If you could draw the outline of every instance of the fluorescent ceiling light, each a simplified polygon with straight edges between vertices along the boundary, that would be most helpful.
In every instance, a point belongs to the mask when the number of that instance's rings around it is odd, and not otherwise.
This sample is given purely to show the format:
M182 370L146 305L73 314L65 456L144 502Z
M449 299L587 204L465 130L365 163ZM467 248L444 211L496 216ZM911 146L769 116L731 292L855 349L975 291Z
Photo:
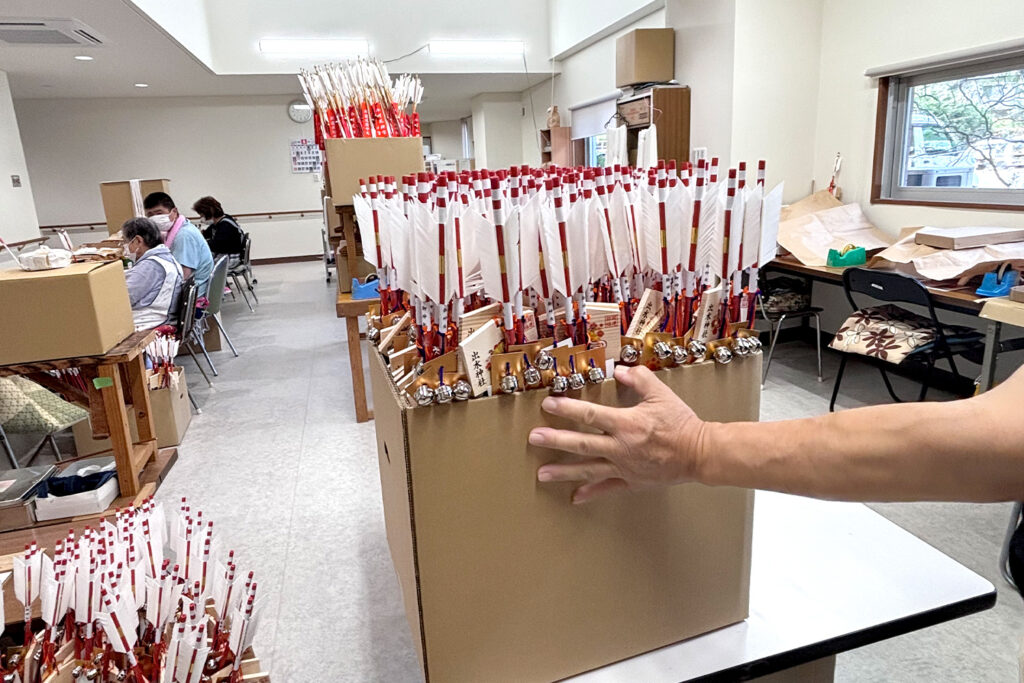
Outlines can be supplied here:
M146 83L136 83L135 82L134 87L139 88L146 88L150 86Z
M367 56L369 52L368 41L359 39L299 39L277 38L264 38L259 40L260 53L287 56Z
M75 54L74 59L80 61L91 61L94 59L92 56L84 55L76 55Z
M497 57L518 56L524 54L524 45L523 41L497 40L434 40L427 43L430 53L439 55L478 56L493 56Z

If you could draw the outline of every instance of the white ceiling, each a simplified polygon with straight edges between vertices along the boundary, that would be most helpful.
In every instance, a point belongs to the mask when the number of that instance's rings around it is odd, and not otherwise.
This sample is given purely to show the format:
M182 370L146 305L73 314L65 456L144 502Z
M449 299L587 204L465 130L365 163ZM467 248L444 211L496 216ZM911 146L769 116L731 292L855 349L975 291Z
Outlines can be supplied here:
M3 0L0 4L0 17L39 18L74 18L86 24L103 37L105 45L97 47L67 46L0 46L0 69L8 73L14 98L99 98L240 95L299 95L296 76L281 72L297 67L278 64L262 73L239 75L217 75L164 30L126 0L77 0L73 3L60 0ZM481 92L517 92L546 79L549 73L523 74L521 65L489 73L423 73L425 96L419 111L424 122L457 118L470 114L470 98ZM225 33L212 24L210 34L214 48ZM74 59L75 54L88 54L95 59L86 63ZM394 74L411 64L406 61L391 65ZM260 22L251 22L254 31L266 30ZM150 84L148 88L134 88L136 81ZM398 48L382 38L380 45ZM295 3L274 3L294 8ZM293 26L291 36L299 30Z

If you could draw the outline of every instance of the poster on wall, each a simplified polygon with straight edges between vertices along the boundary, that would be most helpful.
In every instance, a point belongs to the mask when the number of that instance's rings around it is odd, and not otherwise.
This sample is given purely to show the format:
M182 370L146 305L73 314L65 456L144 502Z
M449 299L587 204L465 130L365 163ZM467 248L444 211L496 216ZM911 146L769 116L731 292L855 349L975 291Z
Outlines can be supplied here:
M294 140L290 143L291 155L291 164L293 173L320 173L322 162L321 151L317 145L312 140L304 139L299 140Z

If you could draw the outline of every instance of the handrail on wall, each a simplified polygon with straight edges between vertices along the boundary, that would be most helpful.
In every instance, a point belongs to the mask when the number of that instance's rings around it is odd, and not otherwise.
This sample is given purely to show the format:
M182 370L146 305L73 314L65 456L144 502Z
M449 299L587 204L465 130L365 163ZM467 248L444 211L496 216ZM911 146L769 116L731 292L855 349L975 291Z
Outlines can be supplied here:
M322 216L322 209L307 210L276 211L232 214L237 219L247 218L267 220L272 220L276 217L285 216L297 216L303 219L307 214L311 215ZM60 229L86 229L91 230L102 229L106 230L107 226L105 219L100 221L80 223L68 223L40 226L40 230L49 230L54 231ZM189 216L189 220L195 220L198 216Z

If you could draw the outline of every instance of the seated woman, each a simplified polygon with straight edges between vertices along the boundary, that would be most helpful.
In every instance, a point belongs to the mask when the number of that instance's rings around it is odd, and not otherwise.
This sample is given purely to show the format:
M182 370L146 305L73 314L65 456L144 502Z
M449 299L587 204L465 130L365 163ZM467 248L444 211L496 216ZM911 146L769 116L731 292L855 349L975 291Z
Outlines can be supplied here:
M122 225L126 253L135 264L125 274L136 331L176 324L183 281L182 268L164 244L157 225L149 218L131 218Z
M211 196L204 196L195 202L192 208L200 217L199 224L213 254L215 259L222 255L227 255L231 258L229 262L233 267L242 256L244 235L243 231L234 218L224 213L222 206L219 201Z

